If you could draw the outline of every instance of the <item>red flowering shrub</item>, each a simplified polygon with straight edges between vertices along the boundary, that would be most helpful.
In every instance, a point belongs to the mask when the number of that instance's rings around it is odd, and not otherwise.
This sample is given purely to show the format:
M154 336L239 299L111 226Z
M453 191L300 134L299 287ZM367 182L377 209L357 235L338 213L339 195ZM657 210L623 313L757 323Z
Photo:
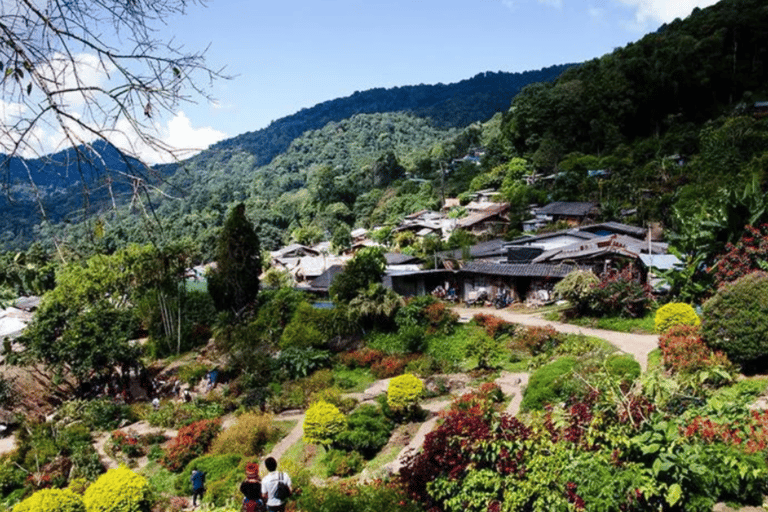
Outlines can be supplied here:
M393 377L402 374L407 364L420 356L412 354L410 355L391 355L385 356L373 363L370 368L374 376L381 379Z
M437 332L444 332L459 320L459 315L441 302L436 302L425 307L422 311L424 318L428 321L429 325L427 329L427 333L430 334Z
M715 281L718 287L725 283L732 282L756 270L761 270L760 262L768 261L768 224L763 224L758 228L751 226L746 226L746 232L735 245L729 243L726 247L726 253L720 256L713 269Z
M639 275L630 268L627 267L620 271L611 269L600 276L600 282L594 286L594 292L591 299L590 309L597 314L608 315L618 315L635 318L643 316L650 306L652 298L651 289L649 285L640 282Z
M495 338L497 335L510 334L514 334L515 330L515 324L502 319L494 315L479 313L473 316L473 320L476 325L483 327L488 335Z
M110 440L111 439L113 450L122 452L129 457L135 457L143 454L143 450L138 438L119 430L117 430L112 432Z
M565 336L550 326L545 327L525 327L516 333L514 338L514 342L528 350L533 355L537 355L551 352L564 341Z
M464 477L469 466L472 470L493 469L504 475L516 475L525 469L520 465L524 457L523 443L515 445L515 441L524 441L531 435L530 429L515 418L504 414L497 416L488 413L489 407L482 393L469 393L456 400L450 410L444 413L444 422L427 435L421 451L409 457L400 471L400 478L413 498L426 504L433 500L427 489L429 483L440 477L456 480ZM490 397L493 393L489 387L485 392ZM521 447L517 449L506 448L517 445Z
M339 356L341 363L348 367L353 369L359 367L364 368L368 368L374 363L382 359L385 355L383 351L367 348L363 348L358 350L345 353Z
M216 420L203 420L192 423L180 429L175 439L168 445L163 456L160 461L162 465L171 471L178 471L184 468L190 461L199 456L203 455L206 450L220 430L220 422L217 418Z
M715 352L706 345L701 337L701 330L698 326L684 325L678 325L671 328L659 337L659 347L661 351L662 363L666 369L674 373L689 374L714 366L729 367L728 358L721 352Z
M718 423L707 417L696 416L686 427L681 428L681 434L689 438L696 438L706 443L721 443L737 447L749 454L763 452L768 448L768 411L751 411L749 416L741 421Z

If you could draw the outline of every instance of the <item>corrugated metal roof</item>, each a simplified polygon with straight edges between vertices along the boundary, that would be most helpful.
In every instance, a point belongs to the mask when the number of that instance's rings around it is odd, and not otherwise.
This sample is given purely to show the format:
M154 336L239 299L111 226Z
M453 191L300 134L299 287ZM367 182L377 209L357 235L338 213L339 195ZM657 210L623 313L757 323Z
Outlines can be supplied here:
M587 258L600 256L606 254L619 254L634 258L638 258L643 252L649 249L647 242L625 235L610 235L583 242L579 242L545 252L533 260L534 264L549 261L559 261L578 258ZM652 243L650 249L653 254L660 254L666 252L666 244Z
M462 271L494 275L498 275L512 277L563 277L580 267L570 264L537 264L533 263L525 264L503 264L480 262L471 262L462 267Z
M659 269L662 270L667 270L681 266L682 262L675 255L669 254L657 254L651 255L645 254L641 254L640 259L646 267Z
M583 216L587 216L597 205L595 203L587 202L566 202L560 201L556 202L550 203L538 210L539 213L550 215Z

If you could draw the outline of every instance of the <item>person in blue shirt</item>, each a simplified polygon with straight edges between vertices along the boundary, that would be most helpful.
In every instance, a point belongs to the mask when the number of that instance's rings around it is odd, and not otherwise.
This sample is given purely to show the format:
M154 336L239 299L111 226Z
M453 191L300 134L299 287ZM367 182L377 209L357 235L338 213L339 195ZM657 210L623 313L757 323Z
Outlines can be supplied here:
M203 496L205 492L205 472L199 471L197 467L194 467L191 474L190 480L192 484L193 494L193 507L197 507L197 498L199 497L201 502Z

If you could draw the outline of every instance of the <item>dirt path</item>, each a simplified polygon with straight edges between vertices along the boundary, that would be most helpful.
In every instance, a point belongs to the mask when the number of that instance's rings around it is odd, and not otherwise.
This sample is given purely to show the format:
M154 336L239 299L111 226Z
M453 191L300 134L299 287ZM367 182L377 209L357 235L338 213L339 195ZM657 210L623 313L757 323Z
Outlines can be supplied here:
M624 352L633 355L640 365L644 372L647 368L648 354L658 346L658 335L632 334L578 326L547 320L533 314L514 313L508 309L455 307L451 309L459 314L462 321L469 321L475 314L482 313L496 316L512 322L528 326L550 326L560 332L578 334L597 337L606 340Z

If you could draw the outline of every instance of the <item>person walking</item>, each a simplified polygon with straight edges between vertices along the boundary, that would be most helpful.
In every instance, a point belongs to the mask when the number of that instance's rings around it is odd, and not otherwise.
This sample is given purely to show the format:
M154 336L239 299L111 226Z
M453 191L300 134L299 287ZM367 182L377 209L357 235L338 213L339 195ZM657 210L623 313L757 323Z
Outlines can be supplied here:
M205 490L205 472L199 471L197 467L194 467L191 474L190 479L192 484L193 494L193 507L197 507L197 499L199 496L201 503Z
M259 478L259 467L258 463L248 463L245 469L246 479L240 484L240 491L244 496L242 508L242 512L262 512L266 510L263 499L261 482Z
M277 472L277 461L272 457L268 457L264 462L266 468L269 472L262 481L262 491L268 512L285 512L285 500L292 494L292 483L289 475L284 472Z

